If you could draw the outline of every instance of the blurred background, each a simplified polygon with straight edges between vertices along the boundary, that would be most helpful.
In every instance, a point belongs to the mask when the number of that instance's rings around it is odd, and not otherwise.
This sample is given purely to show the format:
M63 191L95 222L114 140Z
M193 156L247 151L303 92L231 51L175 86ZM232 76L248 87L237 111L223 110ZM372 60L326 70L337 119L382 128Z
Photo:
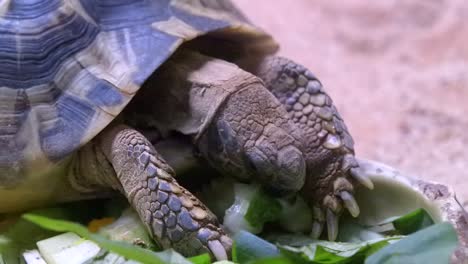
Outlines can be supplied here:
M412 175L426 179L445 183L454 187L460 200L468 205L468 25L468 0L387 0L383 1L357 0L290 0L233 0L251 21L273 35L281 45L280 55L288 57L306 66L319 77L343 116L356 142L356 151L358 156L384 162Z

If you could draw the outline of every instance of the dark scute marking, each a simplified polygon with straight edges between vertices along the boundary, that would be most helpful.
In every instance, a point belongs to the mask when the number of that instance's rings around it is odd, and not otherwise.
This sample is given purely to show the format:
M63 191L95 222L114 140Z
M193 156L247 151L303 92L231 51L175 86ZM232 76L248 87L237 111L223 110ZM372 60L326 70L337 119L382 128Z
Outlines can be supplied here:
M137 54L145 54L145 56L139 56L137 62L137 66L139 70L135 72L133 78L135 82L140 85L165 61L172 54L171 52L179 39L178 37L174 36L152 28L142 26L140 27L132 28L130 40L133 50Z
M18 23L12 28L8 21L0 20L0 64L3 68L0 72L0 87L3 86L17 88L26 88L40 84L51 83L63 62L90 45L94 40L98 33L98 28L86 21L77 14L73 14L68 16L48 16L47 20L43 16L41 19L42 27L33 29ZM58 20L57 24L52 24L53 20Z
M121 104L123 100L123 96L113 85L108 82L104 80L99 80L96 85L90 90L86 96L87 98L98 106L113 106Z
M39 86L34 88L26 89L25 90L28 96L28 100L30 105L33 106L47 104L54 104L57 99L63 94L63 91L58 87L56 83L53 82L46 85Z
M41 148L48 158L54 161L62 159L79 147L82 138L88 128L89 124L93 117L95 111L91 105L81 99L68 95L62 95L59 99L56 104L59 118L55 120L52 126L44 127L40 129L40 134Z
M155 22L168 20L171 16L175 16L199 30L205 32L219 29L228 26L229 22L205 17L201 15L195 15L171 5L169 0L150 1L146 0L80 0L82 6L86 13L93 21L88 21L78 13L69 14L61 13L59 8L64 2L56 0L20 0L12 2L9 12L14 17L0 20L0 63L3 69L0 73L0 86L25 88L40 84L50 83L63 62L90 45L95 39L99 31L114 31L119 41L122 45L117 53L122 54L127 50L131 50L138 55L137 61L137 70L134 77L135 84L142 84L155 69L170 56L179 38L154 29L150 25ZM32 23L17 23L20 18L31 17L35 19ZM117 100L110 102L103 102L116 104ZM127 41L131 49L127 49ZM123 38L126 42L120 42Z
M57 0L14 0L9 3L8 10L4 17L10 19L31 19L36 18L43 15L51 12L55 10L61 5L61 1Z
M207 17L195 15L188 12L180 9L176 7L172 6L171 8L172 14L181 20L198 30L205 32L211 31L223 28L229 26L230 24L228 21L218 20Z
M100 27L104 31L111 31L123 28L131 27L145 24L149 25L153 22L166 20L171 16L169 8L170 0L160 0L156 1L142 0L81 0L80 2L87 13Z

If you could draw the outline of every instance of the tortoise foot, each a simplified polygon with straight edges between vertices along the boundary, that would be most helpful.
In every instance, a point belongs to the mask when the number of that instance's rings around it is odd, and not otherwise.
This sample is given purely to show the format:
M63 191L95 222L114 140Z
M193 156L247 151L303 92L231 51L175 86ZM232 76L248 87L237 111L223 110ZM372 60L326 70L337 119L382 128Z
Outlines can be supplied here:
M333 192L325 196L320 203L312 208L313 218L312 230L310 236L315 239L318 239L322 233L326 224L328 240L335 241L337 237L339 229L339 219L344 210L348 211L352 217L358 217L360 213L360 208L354 197L354 190L356 185L360 184L372 190L374 186L372 182L367 175L366 175L357 167L356 167L349 170L349 177L339 177L334 180L333 185Z

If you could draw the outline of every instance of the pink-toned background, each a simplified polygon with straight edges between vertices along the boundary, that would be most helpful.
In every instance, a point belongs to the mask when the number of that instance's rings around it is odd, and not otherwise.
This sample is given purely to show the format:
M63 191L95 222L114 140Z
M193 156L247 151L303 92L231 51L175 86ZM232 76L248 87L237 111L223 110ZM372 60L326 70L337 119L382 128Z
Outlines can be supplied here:
M362 157L378 160L394 166L412 175L449 184L455 188L461 201L468 201L468 15L468 0L383 0L379 1L359 0L233 0L242 11L255 23L273 35L281 45L281 54L307 66L321 79L345 119L356 142L357 154Z

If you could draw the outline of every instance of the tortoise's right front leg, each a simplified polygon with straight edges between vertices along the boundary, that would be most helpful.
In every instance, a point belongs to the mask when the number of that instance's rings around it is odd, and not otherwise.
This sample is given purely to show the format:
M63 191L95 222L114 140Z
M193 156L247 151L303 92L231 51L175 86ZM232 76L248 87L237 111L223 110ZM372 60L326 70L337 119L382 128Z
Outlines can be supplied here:
M104 131L94 143L94 147L86 146L89 155L85 156L87 151L81 153L80 158L81 175L87 177L86 181L96 184L99 180L101 185L111 185L115 188L120 189L126 196L155 240L164 248L172 248L187 256L191 256L207 252L219 260L230 258L231 240L219 226L216 216L209 211L196 197L183 187L178 184L174 178L173 171L159 155L149 141L141 134L135 130L124 126L117 126ZM88 158L88 162L82 160Z
M248 58L240 63L253 72L264 81L266 86L282 104L287 111L290 119L296 126L300 132L305 143L303 148L307 167L307 175L301 193L313 208L314 214L314 222L312 232L312 237L317 237L321 234L325 221L327 226L328 240L335 240L338 233L338 218L342 211L343 207L347 208L352 216L356 217L361 213L353 195L358 182L372 189L373 185L366 175L362 174L354 155L354 142L343 120L334 105L330 97L323 88L319 80L306 68L286 58L271 56L257 60Z

